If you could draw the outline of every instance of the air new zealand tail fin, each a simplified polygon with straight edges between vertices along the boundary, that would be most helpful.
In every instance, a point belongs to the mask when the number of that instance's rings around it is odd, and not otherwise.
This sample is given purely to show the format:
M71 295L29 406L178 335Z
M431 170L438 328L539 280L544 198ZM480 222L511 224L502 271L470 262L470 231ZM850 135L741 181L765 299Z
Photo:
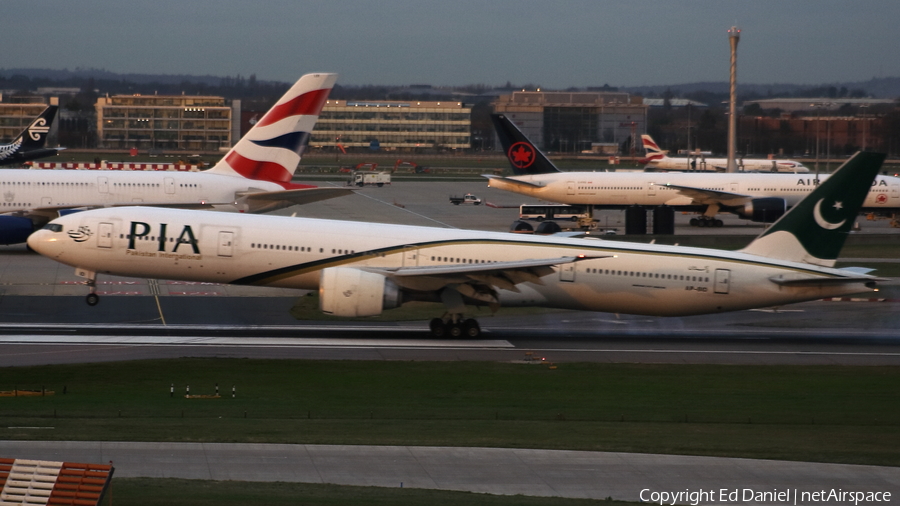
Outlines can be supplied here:
M22 151L26 152L32 150L41 149L45 146L46 140L58 109L57 105L49 105L19 136L16 140L22 139Z
M858 152L787 213L746 247L742 251L746 253L784 260L802 262L828 267L833 266L886 156L882 153Z
M491 118L503 149L510 163L513 172L518 175L540 174L560 172L555 166L504 114L492 114Z
M0 146L0 164L20 164L27 161L57 154L62 148L44 148L49 133L58 108L56 105L50 105L25 128L15 139L12 143Z

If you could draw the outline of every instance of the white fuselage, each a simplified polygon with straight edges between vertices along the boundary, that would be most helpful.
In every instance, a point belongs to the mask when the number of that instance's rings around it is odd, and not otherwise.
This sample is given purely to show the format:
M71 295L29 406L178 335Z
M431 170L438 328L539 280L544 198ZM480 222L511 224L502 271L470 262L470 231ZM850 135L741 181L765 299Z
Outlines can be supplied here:
M646 166L658 170L697 171L721 171L727 167L727 158L711 158L704 156L672 157L664 156L660 158L648 160ZM775 172L808 173L809 169L799 162L788 160L779 160L738 158L736 162L738 167L744 171Z
M313 290L319 288L320 272L327 267L373 268L377 269L436 266L459 266L586 255L587 259L556 266L554 272L540 278L538 282L520 282L516 291L497 290L501 306L536 306L666 316L712 313L804 301L869 290L860 282L801 287L780 286L769 279L777 275L831 278L846 277L845 271L727 251L548 236L524 236L504 233L286 217L131 207L71 214L58 219L29 238L29 245L44 255L79 269L116 275L295 288Z
M757 198L774 197L783 198L790 208L817 187L814 175L802 174L755 173L734 173L594 172L560 172L547 174L518 176L506 178L530 183L534 186L510 183L500 178L489 179L489 187L519 193L548 201L569 204L593 205L599 207L624 207L632 205L651 206L696 207L704 204L682 194L677 188L664 186L668 184L696 188ZM863 211L872 211L900 209L900 178L889 176L877 176L864 202ZM820 181L826 180L829 175L820 175ZM743 205L739 201L730 205Z
M235 205L235 192L245 191L251 188L266 191L285 190L282 186L271 182L251 180L240 177L197 172L145 171L91 171L10 169L0 171L0 213L8 213L46 208L115 206L138 203L161 204L208 204Z

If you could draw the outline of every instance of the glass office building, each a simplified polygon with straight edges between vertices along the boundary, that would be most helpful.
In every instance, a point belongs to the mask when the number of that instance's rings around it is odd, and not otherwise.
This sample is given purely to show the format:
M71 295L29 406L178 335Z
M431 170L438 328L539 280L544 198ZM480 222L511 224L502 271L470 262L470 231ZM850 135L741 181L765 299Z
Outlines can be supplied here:
M205 96L117 95L98 98L95 106L97 115L97 131L99 147L113 149L184 150L211 151L229 149L232 145L232 139L237 137L232 119L240 116L240 100L235 100L229 107L223 97Z
M310 147L333 147L339 144L345 148L377 148L383 150L411 151L426 148L436 150L469 149L471 145L471 109L461 102L413 101L359 101L327 100L311 137Z

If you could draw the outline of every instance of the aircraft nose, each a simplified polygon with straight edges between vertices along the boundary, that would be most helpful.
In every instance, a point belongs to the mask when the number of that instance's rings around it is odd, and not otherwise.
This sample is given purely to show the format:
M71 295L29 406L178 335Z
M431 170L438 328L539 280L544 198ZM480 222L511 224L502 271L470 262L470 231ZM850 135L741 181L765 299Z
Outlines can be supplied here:
M41 229L31 234L27 240L27 244L30 249L37 252L42 255L47 256L54 256L59 249L58 246L58 239L57 234L47 230Z

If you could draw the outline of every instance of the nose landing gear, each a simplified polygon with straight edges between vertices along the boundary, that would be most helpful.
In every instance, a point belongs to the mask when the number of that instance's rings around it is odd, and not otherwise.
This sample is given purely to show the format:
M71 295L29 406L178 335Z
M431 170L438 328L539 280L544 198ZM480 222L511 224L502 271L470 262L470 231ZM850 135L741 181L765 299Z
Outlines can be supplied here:
M76 275L88 279L85 283L89 288L89 293L86 297L86 303L90 306L96 306L99 302L99 297L96 293L96 272L78 268L76 268Z

